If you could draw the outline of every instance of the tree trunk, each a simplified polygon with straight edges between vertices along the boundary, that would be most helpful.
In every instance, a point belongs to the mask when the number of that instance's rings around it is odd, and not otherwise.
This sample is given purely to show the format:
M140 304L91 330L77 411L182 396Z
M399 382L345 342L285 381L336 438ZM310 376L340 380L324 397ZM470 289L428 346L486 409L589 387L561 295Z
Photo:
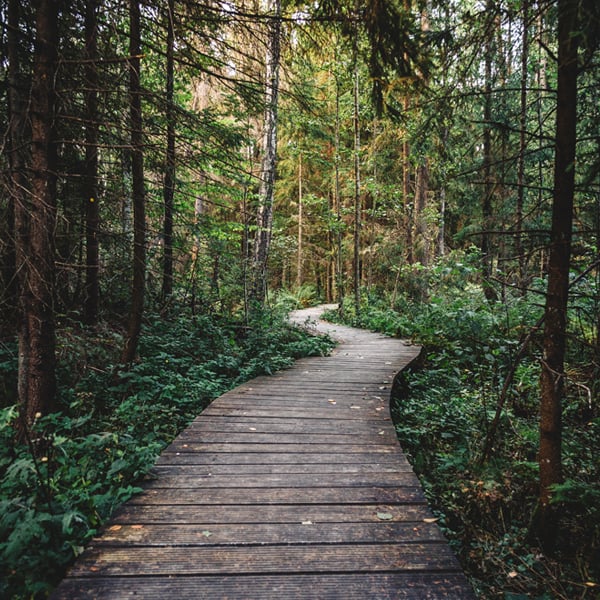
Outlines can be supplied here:
M302 163L302 154L300 150L298 158L298 238L297 242L298 246L297 259L297 286L299 289L303 281L303 274L302 270L303 264L303 196Z
M17 234L17 268L19 275L19 349L18 392L22 428L28 427L35 419L38 413L46 414L56 409L55 349L54 296L55 265L54 260L54 236L56 217L56 149L53 137L53 127L55 115L55 92L54 88L58 41L58 16L57 3L50 0L41 0L35 4L35 43L32 82L28 115L31 129L30 171L29 175L30 193L18 190L15 208L15 227Z
M492 110L492 62L493 44L492 40L495 33L491 23L487 28L485 46L485 63L483 133L483 169L484 189L482 205L482 230L481 247L484 276L487 280L491 276L493 260L492 255L492 247L490 237L490 232L492 221L492 196L494 192L494 183L492 177L492 134L491 130ZM487 11L491 14L493 10L493 0L488 0L486 5ZM487 283L485 289L489 291Z
M9 162L6 234L2 260L4 290L0 300L7 310L2 310L3 324L2 333L7 336L14 332L15 312L18 302L17 268L16 270L17 252L15 237L26 240L27 230L20 232L16 227L16 211L20 211L20 218L26 215L24 208L26 183L25 172L25 159L23 150L25 142L26 116L26 103L30 84L22 73L19 55L20 35L19 0L9 0L7 11L8 104L8 164ZM20 264L24 263L21 257ZM7 331L10 325L11 332Z
M526 266L523 245L523 223L525 188L525 155L527 147L526 140L527 114L527 74L529 55L528 23L529 19L529 0L523 0L523 15L521 70L520 111L520 128L517 185L516 228L515 247L519 267L518 284L525 296L527 287L525 270Z
M354 55L354 82L353 101L354 105L353 112L354 136L354 302L356 315L360 314L360 308L361 296L360 292L361 282L361 258L360 254L361 246L361 191L360 168L360 124L359 101L359 76L357 54L357 50L355 46ZM356 38L354 43L357 44Z
M140 8L138 0L130 0L129 8L130 18L129 78L131 141L131 161L134 228L133 269L131 305L125 342L121 358L121 363L126 365L134 360L140 333L143 313L145 280L145 200L143 154L143 130L141 100L140 71L141 43L140 20Z
M173 292L173 212L175 177L175 122L174 97L174 0L168 0L167 17L166 80L166 104L165 115L167 130L167 139L166 160L163 193L164 210L163 239L164 246L162 294L163 301L167 300Z
M257 214L257 230L255 235L252 265L253 276L250 292L251 304L262 306L266 300L267 277L267 264L272 232L274 187L276 171L277 153L277 117L279 82L281 25L281 0L271 0L269 7L268 34L266 65L266 80L263 149L259 190L259 204Z
M85 194L84 198L86 207L86 271L84 315L85 323L92 326L97 323L99 306L99 242L98 238L99 222L98 171L98 75L96 63L98 58L97 39L97 22L98 0L88 0L86 4L85 25L85 35L86 41L85 50L86 62L85 66L86 92L86 115L85 136L86 140L85 157Z
M551 241L548 263L548 281L545 312L545 325L543 339L543 360L541 378L540 435L539 463L540 467L540 489L538 533L545 549L552 550L558 527L556 510L551 506L552 493L551 486L562 481L561 441L562 435L562 398L564 390L564 359L565 355L568 291L572 233L576 140L577 60L577 0L558 0L558 66L554 188Z

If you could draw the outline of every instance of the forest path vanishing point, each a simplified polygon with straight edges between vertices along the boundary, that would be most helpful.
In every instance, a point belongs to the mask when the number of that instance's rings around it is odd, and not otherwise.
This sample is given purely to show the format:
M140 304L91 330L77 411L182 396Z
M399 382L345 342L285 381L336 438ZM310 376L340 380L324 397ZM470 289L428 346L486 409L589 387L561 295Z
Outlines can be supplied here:
M122 506L84 552L51 597L65 600L138 598L167 600L186 599L292 600L297 599L445 599L468 600L474 598L470 585L428 508L422 488L400 448L390 416L389 398L395 375L417 357L420 348L392 338L319 320L323 307L293 312L292 320L336 338L340 343L332 356L300 359L292 368L245 383L216 399L163 451L143 492Z

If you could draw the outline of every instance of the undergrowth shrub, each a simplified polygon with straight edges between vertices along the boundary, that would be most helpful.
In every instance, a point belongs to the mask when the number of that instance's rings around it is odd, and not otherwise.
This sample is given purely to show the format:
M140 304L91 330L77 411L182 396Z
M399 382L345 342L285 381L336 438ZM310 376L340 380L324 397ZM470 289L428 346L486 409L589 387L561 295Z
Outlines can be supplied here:
M333 347L333 342L284 323L284 313L263 312L250 323L235 318L212 315L166 319L155 316L147 320L139 344L139 359L126 371L115 372L115 362L122 341L118 332L104 324L93 333L71 327L59 331L59 381L61 413L39 417L28 433L28 444L16 444L14 435L17 413L15 405L0 409L0 598L43 598L61 578L65 570L116 507L139 490L139 485L164 447L216 397L245 380L289 366L299 356L327 354ZM17 357L7 352L0 357L8 382L14 375Z
M398 388L403 393L393 401L392 412L400 440L422 482L431 505L481 599L489 600L580 600L600 597L600 464L597 458L600 448L600 415L592 348L593 323L580 323L582 304L590 316L591 299L578 300L571 313L567 393L564 406L563 459L565 482L555 488L553 501L561 508L561 533L555 556L544 556L529 530L537 507L539 426L538 419L540 363L538 338L536 334L516 365L512 364L523 339L542 314L542 303L535 290L544 288L542 281L532 283L533 292L525 297L505 291L498 301L487 300L477 274L461 262L457 268L448 263L457 258L451 257L426 271L415 295L416 281L410 278L408 288L389 296L374 297L365 292L358 316L351 301L345 303L342 311L329 311L328 318L411 339L424 347L423 369L407 369ZM482 453L507 375L514 365L516 373L508 390L489 458L483 462Z

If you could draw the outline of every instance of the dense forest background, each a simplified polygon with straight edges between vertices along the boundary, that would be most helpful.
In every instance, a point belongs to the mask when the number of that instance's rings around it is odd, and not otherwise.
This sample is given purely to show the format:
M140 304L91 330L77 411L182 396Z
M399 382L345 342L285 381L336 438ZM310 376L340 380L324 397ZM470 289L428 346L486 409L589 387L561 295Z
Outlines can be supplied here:
M600 593L599 381L600 359L600 7L595 0L373 0L302 3L81 0L74 2L1 0L0 165L0 541L2 597L43 597L117 504L130 496L162 447L214 397L245 379L286 366L295 357L329 350L331 341L312 338L285 325L286 310L319 302L339 303L329 317L413 339L424 346L422 369L408 372L394 407L398 431L443 525L481 598L594 598Z

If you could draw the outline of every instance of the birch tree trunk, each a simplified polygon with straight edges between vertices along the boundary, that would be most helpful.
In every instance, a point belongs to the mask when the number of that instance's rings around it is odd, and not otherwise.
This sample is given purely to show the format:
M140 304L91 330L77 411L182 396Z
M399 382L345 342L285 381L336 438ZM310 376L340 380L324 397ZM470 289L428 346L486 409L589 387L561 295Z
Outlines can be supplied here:
M266 298L267 280L267 264L272 234L274 186L276 173L277 153L277 118L279 83L281 23L281 0L270 0L268 10L268 31L266 61L266 74L263 149L260 178L256 230L254 242L252 264L252 283L249 291L250 297L250 305L263 305Z

